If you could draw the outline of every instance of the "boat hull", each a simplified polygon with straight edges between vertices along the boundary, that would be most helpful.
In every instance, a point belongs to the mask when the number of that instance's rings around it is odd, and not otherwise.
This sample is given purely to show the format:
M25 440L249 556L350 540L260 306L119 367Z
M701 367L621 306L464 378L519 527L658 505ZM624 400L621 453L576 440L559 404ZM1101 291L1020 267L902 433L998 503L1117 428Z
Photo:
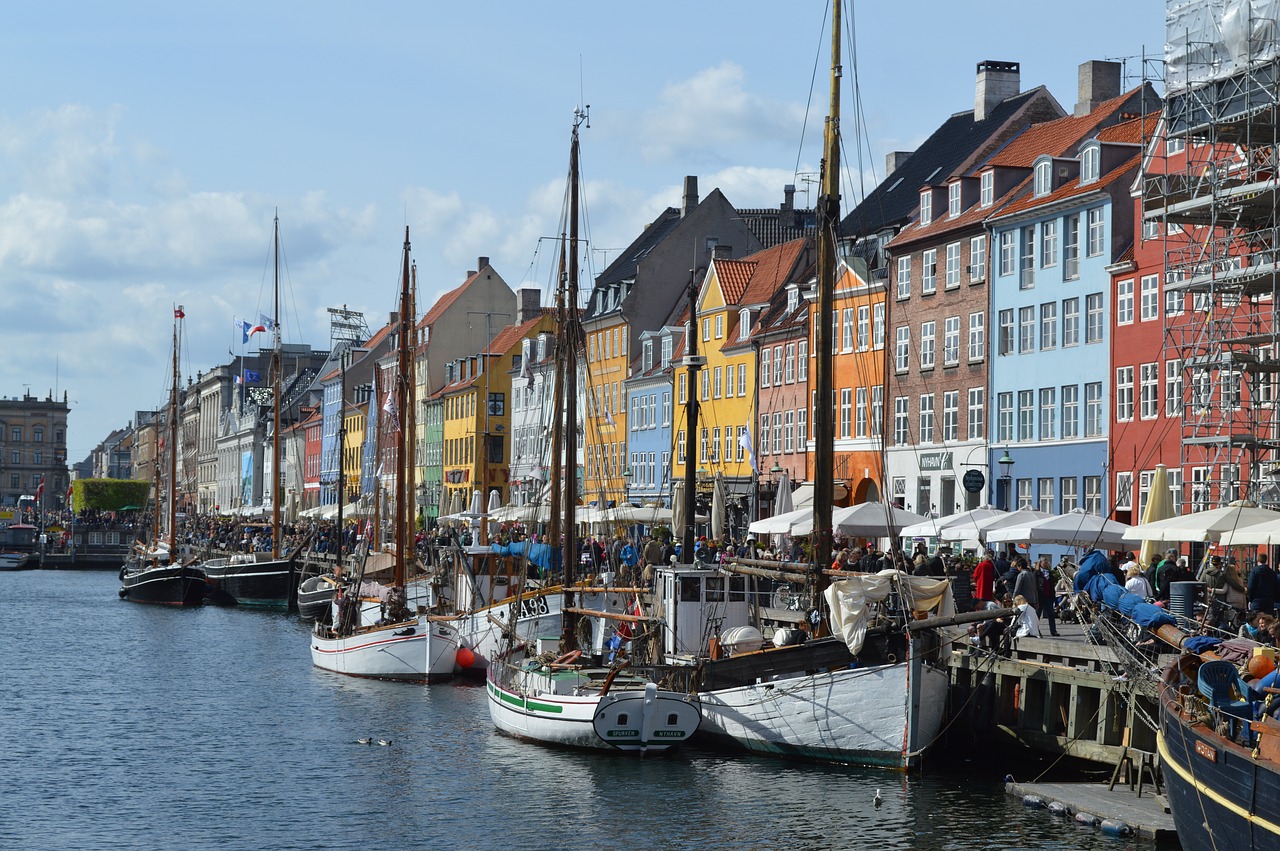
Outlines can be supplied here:
M332 604L338 587L333 578L333 573L305 578L298 586L297 595L297 609L300 617L307 620L329 622Z
M472 663L463 673L481 678L501 651L503 640L503 627L493 622L506 623L511 611L511 601L504 602L460 615L447 621L457 629L460 645L472 651ZM515 624L516 635L525 640L535 640L541 637L558 637L562 628L563 591L558 590L529 592L522 596L519 612Z
M387 626L363 628L348 636L334 636L322 625L312 632L311 651L313 663L316 667L350 676L420 683L443 681L452 677L458 648L455 632L448 625L433 624L422 615L414 620Z
M32 557L32 554L26 553L7 553L0 553L0 571L11 571L31 569L38 567L38 560Z
M1192 724L1179 712L1176 696L1166 687L1161 703L1161 715L1157 746L1178 838L1184 851L1195 851L1230 848L1234 851L1273 851L1280 848L1280 774L1274 762L1253 758L1250 751L1220 736L1205 724Z
M931 743L941 728L948 680L944 673L923 665L914 683L907 662L798 675L704 692L700 695L704 718L703 732L714 741L731 743L752 752L830 762L909 769L917 763L920 755L910 742Z
M290 559L239 563L222 559L207 561L202 565L210 585L225 602L256 608L287 609L297 581L296 562Z
M122 584L120 591L121 598L133 602L178 606L196 606L202 604L208 588L205 575L201 569L190 565L166 565L136 567L127 565L122 569L120 577Z

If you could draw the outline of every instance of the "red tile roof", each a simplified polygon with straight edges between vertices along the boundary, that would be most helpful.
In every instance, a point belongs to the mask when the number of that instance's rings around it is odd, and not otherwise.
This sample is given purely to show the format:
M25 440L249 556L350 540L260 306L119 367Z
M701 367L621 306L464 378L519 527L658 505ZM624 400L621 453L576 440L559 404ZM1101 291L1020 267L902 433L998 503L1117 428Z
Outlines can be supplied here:
M747 259L732 259L722 258L713 260L716 275L726 306L737 304L748 286L755 268L755 263Z
M524 338L530 330L534 328L544 317L554 315L556 308L548 307L542 307L540 315L518 325L509 325L498 333L485 351L486 354L495 355L502 355L507 353L516 342Z
M1112 169L1098 180L1087 184L1081 184L1078 179L1070 180L1049 194L1042 196L1027 195L1002 208L991 220L996 220L1041 206L1054 204L1070 198L1092 193L1104 188L1125 176L1131 168L1137 165L1140 155L1136 152L1134 156Z
M1135 117L1099 131L1097 138L1102 142L1140 144L1150 140L1154 134L1155 130L1160 118L1160 113L1151 113L1144 117Z
M462 284L439 297L436 302L420 321L417 327L430 327L441 317L479 276L483 269L466 278Z

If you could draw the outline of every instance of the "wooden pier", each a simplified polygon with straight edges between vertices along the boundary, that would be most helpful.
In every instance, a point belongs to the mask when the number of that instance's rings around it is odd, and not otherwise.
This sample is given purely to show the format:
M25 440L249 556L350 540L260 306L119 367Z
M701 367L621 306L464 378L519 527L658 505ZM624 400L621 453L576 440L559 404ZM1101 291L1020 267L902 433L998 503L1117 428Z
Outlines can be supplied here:
M1123 824L1132 830L1133 835L1162 842L1177 838L1172 815L1168 812L1164 798L1148 788L1141 797L1125 783L1108 789L1108 784L1090 783L1029 783L1007 782L1005 786L1008 794L1024 801L1040 801L1033 808L1043 809L1045 818L1056 816L1065 820L1076 821L1077 814L1085 814L1103 821ZM1055 803L1062 806L1050 808Z

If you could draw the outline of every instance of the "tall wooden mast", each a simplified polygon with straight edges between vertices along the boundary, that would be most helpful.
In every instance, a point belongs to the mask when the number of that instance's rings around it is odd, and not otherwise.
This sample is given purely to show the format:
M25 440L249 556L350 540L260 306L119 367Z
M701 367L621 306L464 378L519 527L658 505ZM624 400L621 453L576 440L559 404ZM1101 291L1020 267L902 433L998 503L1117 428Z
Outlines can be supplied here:
M282 491L281 446L282 400L282 362L279 299L279 221L277 213L274 220L273 241L274 259L273 306L273 351L271 365L273 392L273 422L271 498L272 502L272 560L278 560L281 556L281 516L280 507Z
M577 464L577 372L578 350L581 333L578 307L579 207L579 128L587 119L586 110L575 110L571 142L569 182L568 249L568 272L565 288L565 322L561 332L564 342L561 362L565 379L564 408L564 525L563 532L564 608L561 645L565 651L575 648L577 616L568 611L574 607L573 583L576 579L577 543L576 532Z
M409 229L406 225L403 252L402 284L398 336L398 364L394 387L397 421L395 495L395 557L394 584L401 587L405 584L409 559L412 553L412 536L409 531L406 488L408 484L406 468L411 462L408 451L410 440L408 433L410 423L408 410L412 402L412 306Z
M180 343L180 323L185 313L181 305L176 310L173 337L173 368L168 427L169 461L168 468L169 480L167 513L169 549L171 562L176 558L177 549L176 516L177 510L176 490L180 377L179 365Z

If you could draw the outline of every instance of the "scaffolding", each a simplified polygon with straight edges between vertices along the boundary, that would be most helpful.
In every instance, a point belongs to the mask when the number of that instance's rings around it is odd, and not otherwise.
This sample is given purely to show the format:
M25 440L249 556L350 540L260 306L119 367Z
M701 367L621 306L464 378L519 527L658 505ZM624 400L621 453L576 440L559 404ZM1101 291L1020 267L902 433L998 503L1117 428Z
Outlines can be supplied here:
M348 347L359 346L370 338L369 328L363 313L347 309L345 304L341 308L331 307L327 309L331 317L330 322L331 350L335 352Z
M1143 218L1148 237L1158 232L1164 241L1165 358L1181 367L1181 462L1186 503L1194 511L1244 498L1271 505L1280 505L1280 432L1276 408L1277 344L1275 309L1280 278L1280 221L1277 217L1277 154L1280 150L1280 43L1276 29L1277 0L1169 0L1167 5L1164 143L1154 146L1143 175Z

